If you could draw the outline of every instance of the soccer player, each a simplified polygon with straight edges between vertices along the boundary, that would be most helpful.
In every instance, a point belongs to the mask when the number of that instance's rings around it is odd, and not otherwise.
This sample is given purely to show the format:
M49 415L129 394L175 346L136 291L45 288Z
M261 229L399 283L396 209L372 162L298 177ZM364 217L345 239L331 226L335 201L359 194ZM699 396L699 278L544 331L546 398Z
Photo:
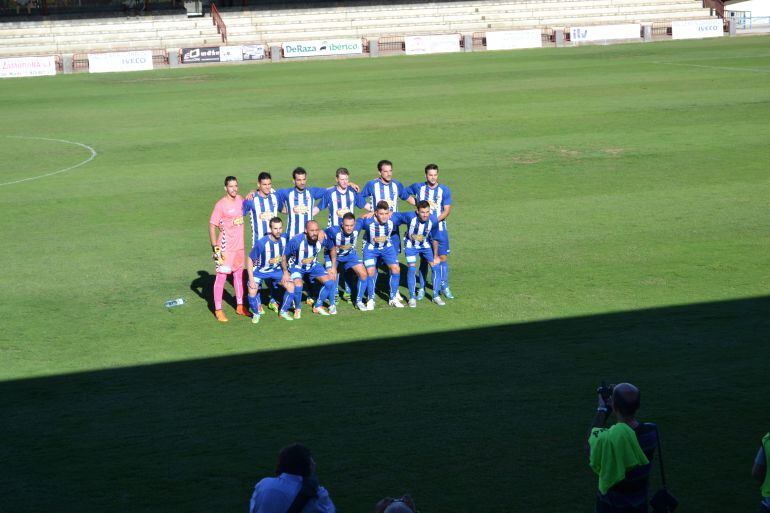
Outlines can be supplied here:
M342 217L342 222L340 226L333 226L325 230L330 246L337 247L337 265L343 265L343 278L351 270L358 276L358 280L355 304L358 309L362 311L368 309L363 302L363 295L368 282L366 270L356 249L359 232L363 226L363 219L356 219L352 212L346 212ZM329 297L330 304L329 309L329 314L336 314L336 299L333 292ZM326 265L327 269L332 266L332 262L327 258ZM338 287L339 274L338 272L334 290Z
M392 178L393 172L393 166L391 161L387 160L382 160L378 162L377 167L379 174L379 178L367 182L360 193L362 200L369 200L371 205L376 207L381 201L385 201L388 205L390 212L398 212L398 199L409 200L410 197L402 183ZM397 228L391 235L391 242L396 253L400 253L401 246L400 241L400 235Z
M306 277L319 282L322 286L312 312L327 316L331 314L322 306L327 297L334 292L333 288L335 283L337 249L328 242L324 243L319 238L319 227L317 221L309 220L305 225L305 232L290 239L282 258L282 266L284 273L288 273L294 281L294 319L300 319L302 302L303 278ZM324 246L328 247L332 265L328 271L317 261L318 254Z
M356 207L362 208L365 201L356 193L356 186L349 181L349 172L346 168L342 167L336 170L336 185L326 190L326 192L318 206L319 212L328 208L328 223L327 227L341 226L344 215L349 212L354 213Z
M438 233L436 238L439 242L438 257L441 262L441 282L438 287L448 299L455 299L448 284L448 259L450 248L446 219L450 215L452 202L450 188L438 182L439 169L436 164L428 164L425 168L425 182L413 184L407 189L407 193L414 196L417 201L428 201L431 208L431 213L438 218ZM417 296L418 301L424 296L424 285L425 281L424 270L421 265L420 274L420 280L421 288ZM435 278L434 274L434 287L436 287Z
M269 222L270 230L269 234L259 239L254 245L247 258L248 271L248 298L253 313L252 323L258 323L263 312L259 300L259 285L262 280L271 282L271 309L278 312L280 317L289 321L293 320L288 310L292 302L294 290L294 284L289 274L282 269L282 257L288 243L287 237L281 233L283 228L281 218L273 217ZM285 289L283 301L279 312L277 306L277 290L279 286Z
M390 271L390 286L389 305L399 308L405 307L398 297L398 289L400 277L400 270L396 252L392 242L391 235L395 229L395 223L390 218L391 214L390 207L387 201L382 200L376 204L374 216L363 219L362 228L364 235L363 253L364 263L368 273L367 288L368 301L366 305L368 310L373 310L375 305L374 296L377 271L376 266L378 260L382 260L388 267Z
M407 281L409 290L408 307L415 308L417 303L415 291L416 285L416 266L418 257L431 266L433 281L433 302L441 307L445 305L439 294L439 286L441 282L440 269L440 261L438 257L439 242L437 238L439 221L436 216L431 213L431 206L428 201L422 200L417 203L415 212L401 213L393 213L390 218L396 226L403 224L407 227L404 238L404 251L408 267Z
M272 218L276 217L281 209L280 201L277 195L272 190L272 179L270 173L266 172L261 172L258 176L258 188L254 194L250 193L243 202L243 214L249 216L252 231L252 248L258 240L268 235L271 231L269 223Z
M237 178L233 176L227 176L224 181L225 196L216 203L210 218L209 229L210 241L216 266L216 275L214 290L215 317L220 322L229 322L222 309L222 301L224 286L228 274L232 274L237 306L236 311L237 315L251 316L243 304L244 231L242 209L243 199L238 193L238 185Z
M287 214L287 226L286 230L287 236L291 239L303 233L307 222L313 219L314 214L318 212L315 206L315 200L320 199L325 195L327 189L315 187L306 187L307 177L307 171L301 167L297 167L292 173L294 187L278 190L276 193L283 207L282 211Z

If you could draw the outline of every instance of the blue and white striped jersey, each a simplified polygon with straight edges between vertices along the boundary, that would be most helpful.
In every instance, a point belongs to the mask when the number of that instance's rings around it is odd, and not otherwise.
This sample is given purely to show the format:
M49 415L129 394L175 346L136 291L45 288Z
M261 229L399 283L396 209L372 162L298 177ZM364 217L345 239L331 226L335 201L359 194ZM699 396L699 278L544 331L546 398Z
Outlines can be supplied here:
M416 212L409 212L405 213L395 213L390 217L396 226L403 224L408 227L404 236L404 247L418 249L431 248L430 242L437 236L439 223L437 217L432 213L425 222L421 222Z
M269 220L278 215L281 209L281 203L276 193L270 193L267 197L263 197L257 192L252 200L244 200L243 205L243 214L248 215L252 229L252 246L254 246L259 239L269 234Z
M345 234L340 226L333 226L325 230L327 237L325 241L331 241L332 245L337 247L337 254L338 258L347 256L350 254L355 252L359 233L363 225L363 219L357 219L353 232L349 235Z
M383 224L380 224L375 217L370 218L362 219L362 227L364 238L364 247L369 250L380 249L392 246L390 236L396 226L391 218Z
M313 219L313 211L315 200L322 198L326 191L326 189L314 187L310 187L300 191L294 188L281 189L276 192L282 206L285 206L287 213L287 221L286 234L291 238L304 232L306 223Z
M363 201L370 200L373 210L379 201L387 201L391 211L398 212L398 199L406 200L409 196L403 184L396 180L392 180L387 184L383 183L380 179L375 179L366 183L360 193L360 195Z
M319 210L324 210L328 208L328 227L341 225L344 214L349 212L354 213L356 207L362 208L365 202L350 186L344 192L340 192L336 186L327 190L319 205Z
M443 211L444 207L452 204L450 188L442 184L438 184L433 188L429 187L426 182L412 184L407 190L407 193L414 196L417 202L424 200L430 204L431 208L431 213L438 217ZM446 220L439 221L439 232L446 232Z
M284 234L277 240L273 240L270 235L265 236L257 240L249 254L254 264L254 270L265 273L271 272L281 269L282 256L287 246L288 242L288 237Z
M306 234L302 233L290 239L287 245L285 252L288 265L298 267L304 270L310 270L317 262L317 256L325 244L318 241L314 244L310 244L307 240Z

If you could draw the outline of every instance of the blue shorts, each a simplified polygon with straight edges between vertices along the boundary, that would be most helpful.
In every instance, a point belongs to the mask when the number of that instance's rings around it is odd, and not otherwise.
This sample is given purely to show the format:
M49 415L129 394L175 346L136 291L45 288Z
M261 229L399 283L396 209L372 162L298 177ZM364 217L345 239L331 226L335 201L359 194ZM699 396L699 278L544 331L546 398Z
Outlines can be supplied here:
M257 270L253 271L253 276L258 283L261 280L273 280L273 286L277 286L282 281L283 277L283 272L280 268L278 270L266 272L260 272Z
M398 264L398 258L394 247L390 246L379 249L368 249L365 247L363 251L363 256L364 264L367 268L376 266L378 258L383 260L387 265Z
M326 271L322 265L318 263L314 263L309 269L304 269L297 266L293 266L289 268L289 272L292 279L300 279L306 277L310 278L311 280L315 280L318 278L323 277L327 275Z
M340 264L344 264L344 270L347 271L358 265L363 264L361 259L356 251L351 251L348 255L342 256L337 256L337 260L338 268ZM331 260L327 259L325 265L328 269L331 265Z
M415 266L420 255L430 264L432 264L434 257L432 248L411 248L405 247L404 252L405 252L406 260L408 265Z
M396 254L402 253L401 252L401 238L398 229L396 229L390 237L391 244L393 245Z
M438 242L438 256L448 255L450 252L450 246L448 234L446 231L440 232L440 235L435 238Z

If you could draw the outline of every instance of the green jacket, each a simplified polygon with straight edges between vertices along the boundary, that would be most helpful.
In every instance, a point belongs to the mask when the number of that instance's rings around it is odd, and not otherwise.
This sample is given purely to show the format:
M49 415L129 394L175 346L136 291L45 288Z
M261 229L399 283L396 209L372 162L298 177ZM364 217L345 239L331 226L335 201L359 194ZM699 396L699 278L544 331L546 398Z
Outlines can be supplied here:
M634 467L648 464L649 460L643 452L633 429L625 423L618 423L609 428L594 428L589 438L590 454L589 465L599 477L598 489L604 495L613 486L625 478L626 471Z

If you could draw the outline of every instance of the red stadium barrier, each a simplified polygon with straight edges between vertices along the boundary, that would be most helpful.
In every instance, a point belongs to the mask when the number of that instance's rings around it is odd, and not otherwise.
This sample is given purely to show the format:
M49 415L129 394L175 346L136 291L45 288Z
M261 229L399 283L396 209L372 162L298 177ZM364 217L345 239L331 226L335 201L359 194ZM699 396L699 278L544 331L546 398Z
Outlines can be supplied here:
M227 31L226 26L221 16L219 11L213 2L211 5L211 13L213 24L216 25L218 33L220 33L222 38L223 43L227 44Z
M401 52L405 51L405 47L404 36L384 36L378 39L378 51L381 53L397 52Z

